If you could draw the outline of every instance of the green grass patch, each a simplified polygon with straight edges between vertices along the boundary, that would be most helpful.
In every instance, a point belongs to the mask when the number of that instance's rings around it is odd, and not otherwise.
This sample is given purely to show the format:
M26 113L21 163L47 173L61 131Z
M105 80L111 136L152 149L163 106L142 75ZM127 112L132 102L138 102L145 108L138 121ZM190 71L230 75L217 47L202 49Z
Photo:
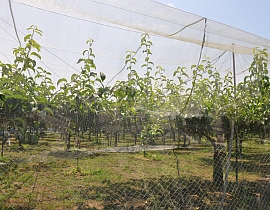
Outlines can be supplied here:
M49 138L36 145L24 145L24 150L5 149L5 156L0 161L9 164L4 173L0 173L0 204L5 208L12 207L16 209L22 208L39 209L135 209L153 208L157 207L167 209L180 209L182 204L195 206L207 209L220 199L220 194L212 184L213 162L213 147L204 145L174 150L152 151L133 153L113 153L91 154L85 146L80 150L66 150L62 147L55 147L59 142ZM252 200L256 198L245 192L250 189L255 193L261 193L258 186L265 186L266 180L265 176L270 173L269 145L260 145L255 142L245 141L243 145L243 153L239 162L239 183L253 182L251 186L242 190L240 185L232 186L235 181L235 157L232 158L231 170L229 177L231 194L226 201L229 206L229 198L237 202L237 193L241 193ZM50 136L54 139L55 135L47 135L46 138ZM239 207L243 205L239 200ZM166 199L167 205L163 204ZM184 201L181 196L185 197Z

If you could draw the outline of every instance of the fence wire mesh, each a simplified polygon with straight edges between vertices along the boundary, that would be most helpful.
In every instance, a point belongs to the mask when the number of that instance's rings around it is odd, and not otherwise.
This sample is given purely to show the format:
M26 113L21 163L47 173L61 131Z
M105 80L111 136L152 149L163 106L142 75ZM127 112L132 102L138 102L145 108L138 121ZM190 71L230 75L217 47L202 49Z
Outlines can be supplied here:
M190 128L185 122L185 134L174 127L165 137L159 136L153 141L147 142L138 141L134 146L134 138L126 128L119 126L114 130L107 131L97 130L91 134L81 132L80 134L62 132L51 128L39 132L29 129L27 138L22 146L19 146L14 134L9 134L9 138L4 146L4 155L1 159L1 207L12 209L268 209L270 205L269 193L270 187L270 149L269 140L262 140L256 136L240 138L232 143L231 152L226 144L215 148L207 139L194 132L186 133Z

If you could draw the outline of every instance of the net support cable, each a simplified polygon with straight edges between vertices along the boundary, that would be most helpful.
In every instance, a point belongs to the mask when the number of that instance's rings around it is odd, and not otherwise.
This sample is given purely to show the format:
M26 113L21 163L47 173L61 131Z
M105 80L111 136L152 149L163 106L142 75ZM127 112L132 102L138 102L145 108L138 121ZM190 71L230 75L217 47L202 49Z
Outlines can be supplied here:
M98 2L94 1L82 1L79 6L73 2L63 3L63 1L43 0L38 1L34 0L13 0L16 2L37 8L40 8L46 11L56 12L65 15L82 17L88 20L97 21L101 23L108 23L115 26L119 26L124 29L130 29L169 38L200 45L202 41L192 34L199 34L197 33L204 30L200 27L203 25L196 26L203 18L195 20L199 17L174 8L170 8L152 1L136 1L136 6L133 1L110 1L102 0ZM252 54L252 48L257 47L270 48L270 40L265 39L249 33L214 21L210 21L211 25L207 32L216 38L205 41L205 47L233 52L239 54ZM181 36L178 32L168 33L181 25L190 28L190 33ZM157 9L149 12L149 16L143 5L150 6ZM165 17L160 18L161 11L163 15L169 12L169 15L164 15ZM130 19L123 18L130 14ZM220 42L220 39L226 40L226 42ZM235 47L230 44L235 42ZM90 8L95 5L96 9ZM134 4L135 8L129 6ZM193 24L188 23L189 19ZM149 26L150 21L154 22L150 25ZM113 16L109 14L116 14Z

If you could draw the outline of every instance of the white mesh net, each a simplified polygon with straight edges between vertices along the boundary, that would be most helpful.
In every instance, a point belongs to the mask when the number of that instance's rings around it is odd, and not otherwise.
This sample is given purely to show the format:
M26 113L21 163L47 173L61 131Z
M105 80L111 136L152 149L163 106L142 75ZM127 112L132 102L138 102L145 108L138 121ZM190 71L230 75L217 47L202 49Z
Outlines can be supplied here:
M22 40L27 28L31 25L38 26L44 33L43 38L36 37L43 48L42 55L42 61L53 74L55 78L70 76L72 72L80 70L76 63L85 47L85 41L89 38L94 39L94 50L96 57L97 70L104 72L111 78L124 67L126 51L131 50L136 51L140 45L140 35L145 32L151 34L151 40L154 44L152 50L153 55L151 58L154 63L166 69L166 73L171 75L178 66L188 66L197 63L205 29L205 40L203 54L203 58L208 57L214 60L223 54L222 58L215 65L221 72L231 67L231 59L224 52L235 52L237 56L237 73L240 73L248 68L253 48L258 47L262 49L270 47L269 40L248 33L192 14L151 1L90 1L86 0L78 2L70 1L18 1L11 1L20 40ZM3 1L1 8L1 60L12 59L12 48L17 46L17 39L15 34L8 1ZM117 78L126 78L127 73L122 72ZM143 58L138 54L137 61L142 62Z

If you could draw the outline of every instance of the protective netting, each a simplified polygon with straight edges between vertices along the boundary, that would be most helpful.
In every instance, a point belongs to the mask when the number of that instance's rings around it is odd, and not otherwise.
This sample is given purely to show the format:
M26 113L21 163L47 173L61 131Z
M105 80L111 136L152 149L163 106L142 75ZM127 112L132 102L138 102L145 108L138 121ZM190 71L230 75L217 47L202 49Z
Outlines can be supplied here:
M94 39L94 49L98 70L106 73L110 79L124 67L127 50L137 50L140 45L140 37L143 32L152 33L153 50L152 62L166 69L166 74L170 75L179 66L191 66L198 61L205 28L206 33L203 54L202 58L209 57L214 61L218 60L216 66L221 72L232 67L230 53L223 52L237 52L237 73L244 71L248 68L251 59L252 49L256 47L269 48L269 40L245 32L192 14L151 1L134 2L130 1L90 1L86 0L81 2L67 1L11 1L19 37L22 40L29 25L35 25L45 32L42 38L36 37L42 47L42 65L53 74L54 81L60 78L69 76L80 69L76 63L85 47L85 41L89 38ZM2 1L1 10L1 60L7 61L12 59L12 48L17 46L18 40L15 35L13 22L10 14L9 1ZM140 50L137 57L138 62L143 62L143 57ZM123 72L115 79L122 79L126 78L127 73ZM223 59L218 59L221 54ZM238 75L240 79L244 75Z
M54 0L2 0L0 10L0 125L1 145L0 170L0 209L270 209L270 130L269 126L270 82L268 69L270 41L226 25L148 0L101 0L97 1L89 0L72 1Z

